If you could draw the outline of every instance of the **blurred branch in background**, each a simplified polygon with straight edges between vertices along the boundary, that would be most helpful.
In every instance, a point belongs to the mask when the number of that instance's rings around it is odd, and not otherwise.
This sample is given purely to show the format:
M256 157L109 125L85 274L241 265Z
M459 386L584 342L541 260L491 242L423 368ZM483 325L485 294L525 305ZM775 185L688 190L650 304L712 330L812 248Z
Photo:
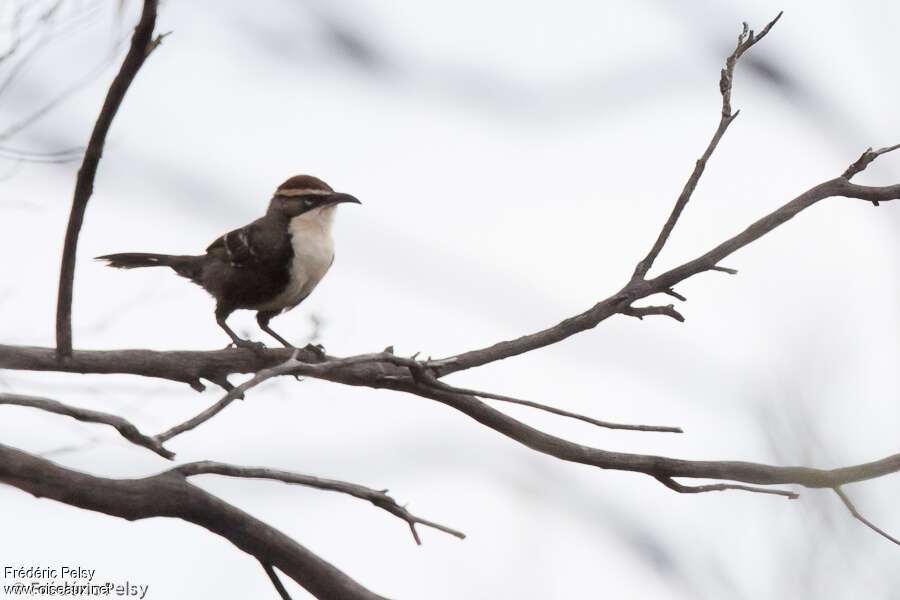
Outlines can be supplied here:
M105 13L106 3L101 1L90 3L55 0L51 2L42 1L10 2L5 7L11 15L2 31L7 39L5 49L0 56L0 104L10 102L5 97L28 70L37 57L56 42L94 24ZM37 105L31 105L11 122L0 123L0 158L20 162L67 162L79 159L84 148L73 148L53 151L27 150L9 146L24 131L62 105L75 94L94 82L97 78L117 57L123 41L117 40L96 66L55 92L49 100L43 100Z

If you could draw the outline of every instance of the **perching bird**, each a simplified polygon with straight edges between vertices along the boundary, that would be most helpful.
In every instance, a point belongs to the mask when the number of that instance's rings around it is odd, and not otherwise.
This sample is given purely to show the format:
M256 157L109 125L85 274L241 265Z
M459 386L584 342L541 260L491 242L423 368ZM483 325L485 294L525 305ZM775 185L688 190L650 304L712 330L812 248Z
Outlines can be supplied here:
M334 192L326 183L313 176L299 175L290 178L277 188L264 216L215 240L202 255L174 255L143 253L122 253L96 257L107 261L110 267L127 268L166 266L202 287L216 299L215 319L238 347L258 349L265 345L240 338L226 324L227 317L237 309L257 310L257 321L261 329L289 348L294 347L268 326L271 318L298 305L309 295L328 270L335 258L331 230L335 210L338 203L361 203L352 195Z

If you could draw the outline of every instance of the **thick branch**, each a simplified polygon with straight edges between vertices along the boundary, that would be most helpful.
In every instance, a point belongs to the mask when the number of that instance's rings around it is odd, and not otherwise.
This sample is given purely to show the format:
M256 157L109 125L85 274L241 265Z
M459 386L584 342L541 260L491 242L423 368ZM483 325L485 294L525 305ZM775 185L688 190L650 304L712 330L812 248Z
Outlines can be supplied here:
M149 53L156 20L158 0L144 0L142 14L134 32L129 50L118 73L112 82L90 138L76 181L72 207L67 227L61 264L56 323L57 351L61 358L69 357L72 350L71 311L75 260L78 239L88 201L92 193L94 181L108 131L128 88Z
M159 440L141 433L132 423L121 417L113 414L70 406L51 399L13 394L0 393L0 404L6 404L30 407L74 418L80 421L104 424L112 426L126 439L135 444L149 449L163 457L171 460L176 455L164 447Z
M794 484L810 487L831 487L878 477L900 470L900 454L869 463L831 470L796 467L783 467L739 461L694 461L647 455L612 452L578 444L544 433L490 407L473 396L440 390L418 381L411 376L408 368L386 362L373 362L370 355L363 355L340 366L318 370L307 364L302 374L349 385L393 389L436 400L460 411L477 421L532 449L565 460L604 468L644 473L652 476L717 479L761 485ZM53 360L53 349L0 346L0 368L27 368L31 370L60 370L76 372L131 373L184 381L200 373L249 372L283 363L292 352L285 349L268 350L259 356L250 351L224 350L208 352L161 352L145 350L111 351L76 351L67 363L61 364ZM313 353L303 359L315 360Z
M23 490L37 497L45 497L74 506L123 518L131 521L154 517L171 517L194 523L228 540L243 551L257 558L261 563L274 566L306 589L316 598L334 600L386 600L380 596L366 589L336 568L276 529L187 481L180 472L170 471L146 478L125 480L97 477L65 468L52 462L0 444L0 481Z
M287 349L268 349L259 356L248 350L192 351L160 351L142 350L74 351L69 360L61 362L56 359L55 349L27 346L0 345L0 369L109 374L118 373L165 379L188 384L199 391L204 389L201 378L211 381L220 381L229 374L256 372L283 362L291 356Z

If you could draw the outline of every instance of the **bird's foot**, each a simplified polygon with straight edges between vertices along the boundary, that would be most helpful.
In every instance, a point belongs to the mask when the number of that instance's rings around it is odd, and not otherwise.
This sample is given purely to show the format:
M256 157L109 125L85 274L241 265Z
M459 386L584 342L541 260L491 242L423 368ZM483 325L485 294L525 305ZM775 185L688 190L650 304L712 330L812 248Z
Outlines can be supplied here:
M255 342L250 340L240 339L236 339L225 348L227 349L233 347L251 350L256 354L261 354L266 348L265 344L261 342Z
M321 344L314 345L310 343L305 346L302 350L308 351L313 353L319 361L323 361L327 358L326 354L325 349Z

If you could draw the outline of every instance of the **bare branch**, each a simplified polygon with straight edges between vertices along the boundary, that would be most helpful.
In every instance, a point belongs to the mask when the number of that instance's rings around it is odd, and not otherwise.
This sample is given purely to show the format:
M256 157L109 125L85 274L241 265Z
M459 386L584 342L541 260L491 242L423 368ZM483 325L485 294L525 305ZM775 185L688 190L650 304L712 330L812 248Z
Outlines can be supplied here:
M853 184L843 177L838 177L815 186L749 226L746 230L723 242L711 250L697 258L672 269L650 280L632 280L619 292L599 302L585 312L566 319L549 328L511 340L502 341L487 347L462 353L436 362L443 363L436 369L438 377L514 356L556 343L578 333L591 329L614 314L620 313L634 301L657 293L662 293L694 275L711 270L722 270L718 263L738 250L755 241L823 199L840 196L870 201L886 201L900 199L900 184L876 187Z
M270 378L288 373L297 363L297 351L294 351L291 357L279 366L260 370L254 377L237 387L232 386L224 377L220 380L220 385L229 388L226 394L217 402L194 417L175 426L166 431L156 435L154 439L164 442L180 434L195 428L213 417L225 408L236 399L243 398L244 392Z
M680 294L675 291L674 289L668 288L662 292L681 301L686 303L687 298Z
M194 352L137 350L75 351L67 362L59 362L56 358L54 349L37 347L0 345L0 368L36 371L52 371L76 373L123 373L161 378L188 384L199 392L204 390L201 379L217 382L227 375L241 373L255 373L262 369L275 366L291 357L288 349L268 349L258 355L248 350L236 349Z
M875 200L886 201L900 198L900 185L872 187L853 184L843 177L839 177L813 187L781 207L752 224L739 234L720 244L702 256L672 269L653 279L646 282L650 290L663 289L674 285L693 275L710 270L714 270L721 260L765 235L806 209L826 198L841 196L871 201Z
M146 51L146 56L148 56L161 44L164 39L173 33L172 31L168 31L157 35L148 45Z
M111 85L93 130L77 177L71 212L66 233L61 263L56 325L57 353L60 358L68 358L72 351L71 310L75 260L79 233L82 225L87 204L92 193L94 180L102 153L107 133L129 86L144 62L156 22L158 0L144 0L140 21L135 28L130 47L119 71Z
M722 272L727 274L734 275L738 274L738 270L715 265L711 267L710 266L709 270Z
M661 315L668 316L680 322L684 322L685 318L671 304L664 306L651 306L639 307L629 306L622 309L621 314L628 316L632 316L642 320L644 316L655 315Z
M433 378L424 368L416 375L421 382L434 388L452 393L475 396L490 399L526 406L554 414L580 420L601 427L610 429L652 432L684 433L681 427L626 424L598 420L587 416L531 401L525 400L503 395L452 386Z
M203 474L215 474L233 477L268 479L344 493L370 502L374 505L385 510L407 522L412 530L417 544L422 544L413 527L417 524L422 524L442 531L461 539L466 535L459 531L413 515L387 494L387 490L377 490L357 484L267 468L244 467L208 461L183 464L172 469L185 476L191 476Z
M671 477L699 478L735 481L759 485L796 484L808 487L828 487L875 478L900 470L900 453L872 462L831 470L800 467L784 467L740 461L694 461L656 456L615 452L589 447L556 437L522 423L469 395L449 392L420 384L410 375L408 367L372 360L377 354L341 359L330 359L320 364L302 363L303 374L348 385L393 389L436 400L464 413L480 423L534 450L565 460L604 468ZM0 345L0 368L102 373L128 373L184 381L209 374L219 375L225 372L251 372L282 363L290 356L288 349L269 349L259 355L247 350L223 350L207 352L164 352L144 350L102 351L76 351L66 363L56 362L53 349ZM304 360L315 360L314 353L300 350ZM448 361L440 368L452 368L456 363Z
M407 383L390 381L388 387L432 398L468 415L480 423L534 450L568 461L602 468L642 473L655 477L682 477L734 481L759 485L796 484L812 488L832 487L846 483L876 478L900 470L900 453L873 462L829 470L795 466L786 467L739 461L704 461L677 459L660 456L635 454L609 451L578 444L540 431L490 407L471 396L427 389Z
M452 393L477 396L530 407L550 413L583 421L597 426L612 429L657 432L684 433L680 427L624 424L598 420L581 414L560 409L544 404L516 398L510 396L456 387L442 382L435 378L433 374L432 361L418 361L414 358L418 353L409 358L394 355L391 351L350 357L345 359L336 359L332 358L325 362L311 365L298 362L292 371L315 377L324 377L326 372L337 370L345 367L383 361L401 367L406 367L415 381L434 388ZM404 375L386 375L397 382L409 379Z
M753 30L749 30L748 26L745 21L742 25L742 31L738 38L736 49L726 60L726 67L722 71L720 82L720 90L723 96L722 115L726 117L731 115L731 92L734 67L738 59L749 49L768 34L772 27L776 24L783 14L783 10L770 22L763 29L758 35L754 34Z
M866 169L868 165L881 155L895 150L900 148L900 143L896 145L885 147L875 151L870 147L861 155L859 159L849 166L841 176L847 180Z
M797 493L790 491L765 488L735 484L713 484L697 486L688 486L680 484L670 477L659 476L655 478L667 487L679 493L701 493L715 491L738 490L783 496L789 499L795 499L799 497Z
M83 422L90 422L109 425L113 427L126 439L135 444L149 449L163 457L170 460L174 458L175 454L164 447L159 440L141 433L132 423L121 417L113 414L70 406L51 399L4 393L0 393L0 404L16 405L35 408L57 414L68 416Z
M114 479L94 476L72 470L0 443L0 481L39 497L49 498L73 506L123 518L131 521L155 517L175 518L198 525L228 540L239 549L276 568L310 592L315 598L335 600L387 600L365 588L337 568L273 527L187 481L181 473L170 470L154 476L137 479Z
M900 540L890 535L875 525L860 514L848 497L839 486L835 486L833 489L854 517L871 529L880 535L894 543L900 545Z
M633 280L639 280L644 278L663 248L680 216L693 194L709 160L731 122L738 116L739 112L732 113L731 104L731 95L734 69L738 59L751 47L766 35L782 15L781 11L763 30L757 37L744 22L735 51L726 59L726 67L721 71L720 88L722 99L722 107L720 121L714 134L702 156L695 162L695 167L676 202L670 215L653 246L644 259L637 264L632 277Z

